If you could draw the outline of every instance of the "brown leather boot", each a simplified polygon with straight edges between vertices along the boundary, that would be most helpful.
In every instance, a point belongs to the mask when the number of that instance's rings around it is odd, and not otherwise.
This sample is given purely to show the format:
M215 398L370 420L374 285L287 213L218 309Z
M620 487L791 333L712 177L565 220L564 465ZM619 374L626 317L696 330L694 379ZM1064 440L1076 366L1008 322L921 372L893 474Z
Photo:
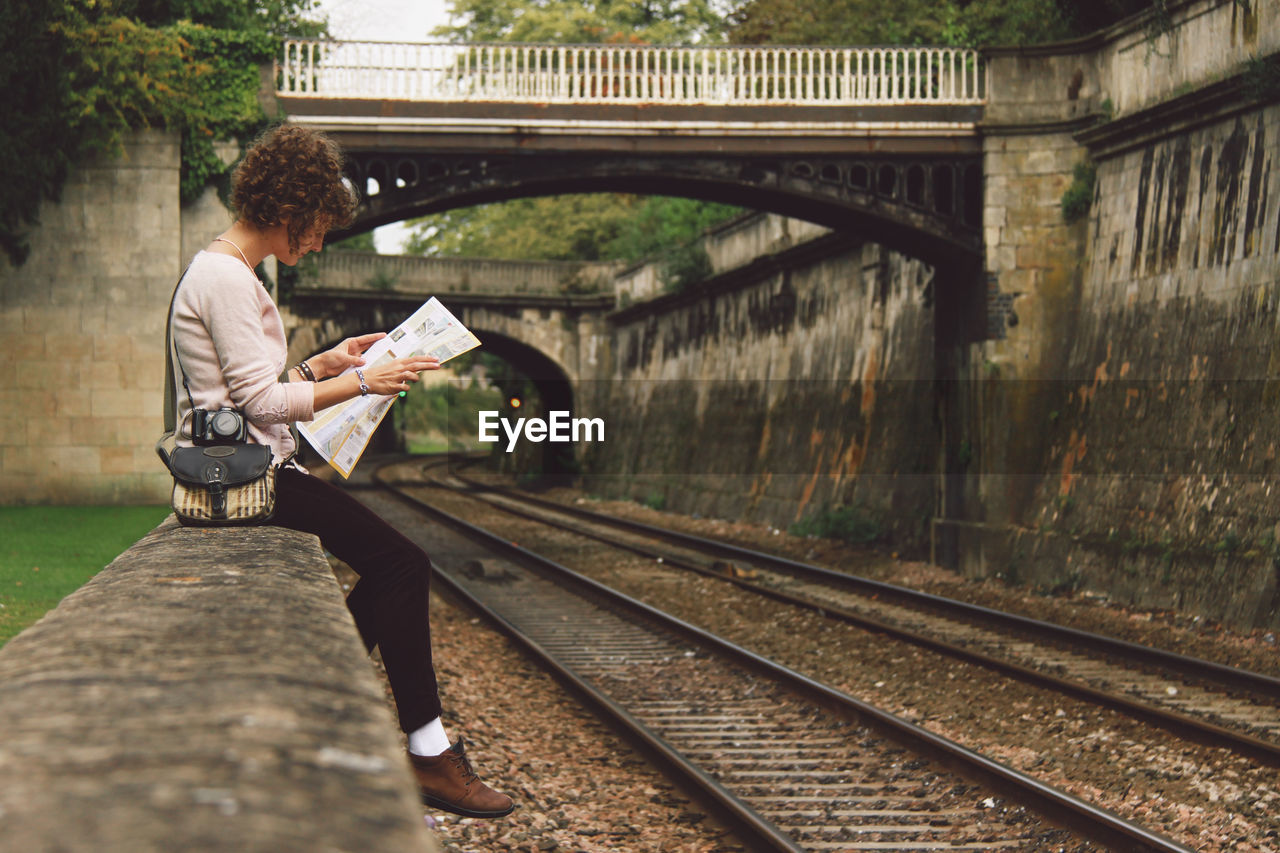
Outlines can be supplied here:
M450 749L438 756L426 757L409 753L410 762L419 786L422 802L429 806L467 817L492 818L507 815L515 808L511 798L492 789L482 782L474 771L465 753L463 740L459 738Z

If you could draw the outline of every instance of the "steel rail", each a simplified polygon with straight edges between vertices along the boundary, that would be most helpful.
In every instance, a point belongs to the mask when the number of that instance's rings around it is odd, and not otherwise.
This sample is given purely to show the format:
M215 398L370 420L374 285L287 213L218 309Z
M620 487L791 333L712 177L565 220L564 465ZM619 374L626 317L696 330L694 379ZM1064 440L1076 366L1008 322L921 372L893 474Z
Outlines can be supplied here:
M742 837L753 842L750 848L785 853L805 853L788 835L759 814L623 707L560 661L558 657L468 590L448 573L436 568L433 573L444 582L450 591L538 661L541 666L605 714L628 735L640 743L702 800L723 820ZM385 483L378 468L373 477L393 494L456 529L454 521L469 528L468 524Z
M678 567L790 605L795 606L943 654L1028 682L1125 713L1142 722L1156 725L1177 735L1213 747L1226 749L1273 766L1280 766L1280 744L1259 738L1188 715L1168 710L964 647L861 614L834 604L818 601L708 569L684 558L615 539L512 507L488 501L490 506L512 515L555 527L652 559L661 558L664 564ZM524 500L524 496L510 495L513 500ZM564 507L553 504L554 510Z
M519 495L527 502L718 555L727 558L749 561L831 583L862 589L918 606L923 605L1048 638L1066 644L1174 670L1188 676L1216 683L1233 690L1252 691L1280 700L1280 678L1260 673L1032 618L782 557L719 541L593 512L531 496ZM479 489L510 493L507 489L477 482L454 472L455 477Z
M757 813L628 711L560 662L556 656L462 586L449 573L436 568L433 574L448 586L450 592L483 616L502 633L535 658L540 665L607 715L629 735L639 741L671 771L709 803L720 818L751 843L749 849L803 853L804 849L796 844L784 833Z
M376 482L447 526L522 565L586 591L591 596L610 603L681 634L802 693L836 711L853 717L882 735L970 779L999 792L1050 819L1099 842L1136 853L1148 851L1190 853L1191 849L1083 800L865 702L622 593L440 509L388 483L379 471L374 476Z

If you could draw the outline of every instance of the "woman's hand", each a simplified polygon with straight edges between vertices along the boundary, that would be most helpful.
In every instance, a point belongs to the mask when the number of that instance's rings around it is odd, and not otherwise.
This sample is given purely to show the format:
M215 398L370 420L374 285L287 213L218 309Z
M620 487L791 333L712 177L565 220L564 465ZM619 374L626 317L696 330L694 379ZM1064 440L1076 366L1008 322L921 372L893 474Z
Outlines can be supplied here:
M429 356L412 356L384 363L363 370L365 380L371 394L380 395L392 395L409 389L410 383L418 381L422 371L439 369L439 360Z
M382 331L346 339L328 351L311 357L307 362L318 381L339 375L349 367L359 367L364 365L363 353L375 342L387 336Z
M439 369L438 358L423 356L413 356L380 363L362 370L370 395L389 396L409 389L410 383L418 381L420 371ZM360 395L359 380L354 371L334 379L314 383L314 408L317 412L336 404Z

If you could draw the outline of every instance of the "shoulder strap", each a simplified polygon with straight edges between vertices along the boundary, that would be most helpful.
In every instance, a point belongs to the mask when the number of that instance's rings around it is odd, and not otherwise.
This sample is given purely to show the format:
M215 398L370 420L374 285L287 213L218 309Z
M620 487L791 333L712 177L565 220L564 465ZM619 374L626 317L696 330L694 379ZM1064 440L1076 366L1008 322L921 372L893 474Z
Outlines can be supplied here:
M180 277L176 285L168 307L165 342L166 356L166 367L163 406L163 423L165 432L155 445L155 450L167 467L169 467L169 455L163 445L176 433L176 415L174 393L174 359L176 352L172 343L172 324L174 307L178 290L190 267L189 264ZM194 402L191 396L185 371L182 371L183 385L193 410ZM181 368L180 356L178 356L179 371Z

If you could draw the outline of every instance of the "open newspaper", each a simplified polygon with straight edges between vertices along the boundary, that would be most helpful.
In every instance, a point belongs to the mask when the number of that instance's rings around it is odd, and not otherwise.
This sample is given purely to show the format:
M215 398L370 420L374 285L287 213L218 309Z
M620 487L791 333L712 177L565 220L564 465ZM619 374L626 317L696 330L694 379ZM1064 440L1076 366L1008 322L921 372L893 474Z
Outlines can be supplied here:
M322 410L312 421L298 424L299 432L333 468L345 478L349 477L377 427L388 412L398 395L383 396L371 395L358 397ZM403 357L417 355L434 356L442 363L480 345L480 341L433 296L386 336L374 343L364 354L365 368ZM353 372L353 367L343 373Z

